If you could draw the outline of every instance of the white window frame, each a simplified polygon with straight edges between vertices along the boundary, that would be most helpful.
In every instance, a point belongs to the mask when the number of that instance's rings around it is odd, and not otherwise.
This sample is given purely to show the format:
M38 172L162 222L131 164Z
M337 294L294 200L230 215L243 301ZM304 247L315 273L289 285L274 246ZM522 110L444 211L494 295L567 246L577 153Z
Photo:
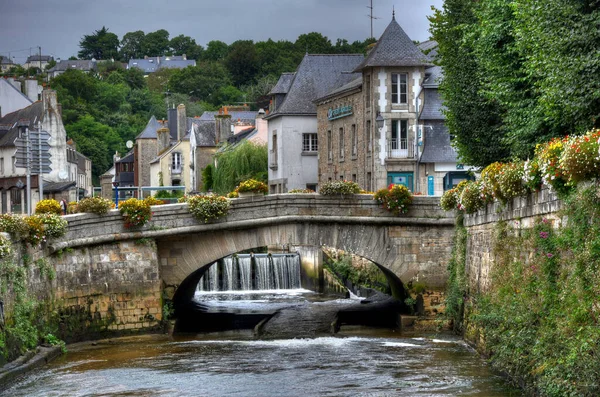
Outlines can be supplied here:
M316 133L303 133L303 141L302 152L317 152L318 150L318 134Z
M392 73L392 85L391 96L392 104L408 104L408 73Z

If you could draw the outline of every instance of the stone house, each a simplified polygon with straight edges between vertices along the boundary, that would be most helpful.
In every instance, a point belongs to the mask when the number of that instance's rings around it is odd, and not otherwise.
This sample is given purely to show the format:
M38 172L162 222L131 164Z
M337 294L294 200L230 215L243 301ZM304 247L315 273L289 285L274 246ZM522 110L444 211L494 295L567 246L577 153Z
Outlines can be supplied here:
M342 179L355 181L363 188L369 191L376 191L392 183L405 185L412 191L437 196L458 180L467 176L461 165L456 163L456 153L452 147L442 111L442 104L438 91L438 83L442 74L440 68L433 66L431 58L412 42L393 17L380 39L357 67L352 70L361 76L345 86L330 91L315 101L317 106L319 153L319 183ZM426 42L427 49L435 49L435 43Z
M312 55L306 54L295 73L284 73L270 93L271 99L270 114L265 118L268 122L269 176L269 193L280 193L295 189L316 189L319 180L318 165L317 107L313 101L325 95L332 90L346 85L360 75L352 72L363 61L363 56L358 54L344 55Z
M14 63L10 57L0 55L0 73L4 73L9 71L12 68L17 66L18 65Z
M0 197L2 212L26 212L26 169L16 166L16 149L15 142L21 131L19 124L26 126L30 131L39 130L48 132L50 136L49 143L49 153L51 157L51 172L43 175L44 189L44 198L50 197L59 199L64 198L69 201L75 201L79 197L92 194L91 173L91 162L84 156L76 152L75 147L67 145L66 134L62 121L61 114L55 91L45 89L42 93L42 99L24 108L6 115L0 118ZM32 209L39 200L39 175L31 175Z
M50 55L30 55L22 66L26 70L30 68L37 68L44 72L46 66L55 59Z

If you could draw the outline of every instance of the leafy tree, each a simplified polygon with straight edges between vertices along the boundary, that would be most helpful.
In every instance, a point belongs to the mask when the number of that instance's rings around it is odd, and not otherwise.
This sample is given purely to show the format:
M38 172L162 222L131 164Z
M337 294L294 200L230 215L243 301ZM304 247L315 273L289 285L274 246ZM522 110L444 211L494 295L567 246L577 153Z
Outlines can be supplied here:
M325 36L320 33L316 32L312 32L307 34L303 34L298 37L295 43L296 50L302 53L317 54L325 54L334 53L333 48L329 39Z
M82 59L89 59L93 58L99 60L105 60L118 57L118 52L119 40L117 35L109 32L107 28L103 26L101 30L97 30L91 35L84 35L78 46L82 49L78 52L78 56Z
M142 51L144 55L151 56L163 56L169 51L170 45L169 36L169 32L163 29L162 29L146 34L142 42Z
M207 45L206 51L204 53L203 59L209 61L219 61L224 60L228 53L228 45L222 41L216 40L211 40Z
M474 8L477 4L471 0L446 0L442 10L435 10L434 15L430 17L432 38L438 42L438 64L444 68L444 78L440 85L440 89L446 108L446 121L450 134L454 136L453 143L462 162L475 166L483 167L495 161L506 159L510 154L504 143L501 128L501 118L497 104L482 95L481 90L483 84L478 60L469 35L477 21Z
M190 95L195 99L212 103L216 105L220 104L216 95L220 88L230 85L230 80L226 69L222 64L214 62L201 62L195 67L188 67L184 69L175 71L169 81L169 87L172 91L185 94Z
M267 182L268 169L267 166L268 162L267 145L258 145L248 141L244 142L230 149L220 153L215 156L217 165L213 173L213 190L219 194L225 194L234 190L239 183L248 179L255 179L263 182Z
M131 59L140 59L144 57L143 49L143 45L145 37L145 33L139 29L138 31L130 32L126 33L123 37L120 44L121 44L120 55L122 60L127 62Z
M202 46L198 45L194 39L188 36L180 35L171 39L170 43L170 47L173 54L180 56L185 54L188 59L200 60L203 50Z
M258 59L255 47L253 41L249 40L240 40L231 44L229 48L229 52L225 60L225 64L232 78L234 85L239 86L252 82L258 70Z
M131 68L123 71L122 75L126 83L130 88L135 89L140 89L146 87L146 82L144 77L144 73L138 68Z

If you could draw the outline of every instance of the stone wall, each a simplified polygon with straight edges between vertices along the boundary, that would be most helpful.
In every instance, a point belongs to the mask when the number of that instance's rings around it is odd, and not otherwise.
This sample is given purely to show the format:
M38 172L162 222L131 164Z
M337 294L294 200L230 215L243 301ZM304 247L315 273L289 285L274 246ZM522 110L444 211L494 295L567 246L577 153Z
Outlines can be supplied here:
M499 201L489 205L476 213L465 215L464 224L468 231L466 259L466 273L468 277L470 292L483 292L489 287L490 279L490 272L495 261L494 254L494 238L499 222L504 221L516 234L521 229L531 228L536 220L545 218L551 220L556 227L561 222L557 214L563 204L555 194L546 188L538 192L532 193L527 196L515 198L504 206ZM524 251L519 254L526 259L530 253ZM523 247L511 247L512 250L520 251Z

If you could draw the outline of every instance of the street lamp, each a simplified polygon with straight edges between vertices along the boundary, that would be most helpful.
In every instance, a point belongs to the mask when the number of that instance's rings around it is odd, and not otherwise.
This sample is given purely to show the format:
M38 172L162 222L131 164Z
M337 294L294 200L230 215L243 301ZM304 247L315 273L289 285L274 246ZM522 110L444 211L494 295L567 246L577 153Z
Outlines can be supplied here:
M375 122L376 120L376 124L378 128L378 129L382 129L384 125L385 120L379 112L377 112L377 116Z
M111 183L114 186L115 190L115 195L116 209L118 209L119 198L118 194L118 190L119 182L117 181L115 181Z

